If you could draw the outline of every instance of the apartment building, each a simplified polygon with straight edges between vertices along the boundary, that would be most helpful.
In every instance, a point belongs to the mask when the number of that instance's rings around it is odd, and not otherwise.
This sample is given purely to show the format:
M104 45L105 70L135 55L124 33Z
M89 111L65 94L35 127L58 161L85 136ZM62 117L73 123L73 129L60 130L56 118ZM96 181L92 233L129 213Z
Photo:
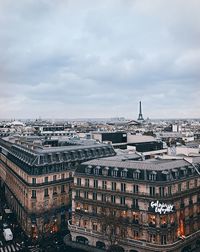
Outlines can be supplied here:
M74 176L74 185L72 191L72 220L69 221L69 227L73 241L84 243L88 245L100 248L105 249L114 244L119 246L125 251L130 252L181 251L190 251L186 249L194 249L200 246L200 158L196 157L191 159L173 160L148 160L144 161L120 160L116 157L106 158L92 160L81 164L76 170Z
M0 168L1 190L5 190L5 195L10 208L16 213L17 217L23 228L30 237L36 238L56 232L66 224L71 212L71 190L73 182L73 175L76 168L82 162L95 158L116 155L111 145L100 144L86 145L77 145L53 147L35 146L30 147L30 143L26 146L23 138L23 145L17 140L10 137L5 139L0 139Z

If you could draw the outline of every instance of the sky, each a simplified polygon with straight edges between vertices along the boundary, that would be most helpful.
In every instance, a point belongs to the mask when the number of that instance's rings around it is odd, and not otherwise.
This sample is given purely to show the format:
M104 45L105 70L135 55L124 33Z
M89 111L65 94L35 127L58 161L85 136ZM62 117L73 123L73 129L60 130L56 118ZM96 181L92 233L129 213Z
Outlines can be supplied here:
M0 118L53 118L94 118L121 117L137 119L138 113L139 101L142 101L143 118L200 118L200 17L199 13L200 7L199 0L104 0L28 0L0 0Z

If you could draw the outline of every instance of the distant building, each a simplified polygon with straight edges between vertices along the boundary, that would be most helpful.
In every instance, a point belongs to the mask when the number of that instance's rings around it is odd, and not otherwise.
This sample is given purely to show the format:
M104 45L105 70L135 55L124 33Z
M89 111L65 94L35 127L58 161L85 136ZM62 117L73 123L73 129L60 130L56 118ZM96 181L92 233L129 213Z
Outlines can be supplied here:
M123 131L110 132L108 131L95 131L97 132L92 132L92 138L101 143L105 143L106 142L111 144L115 147L118 148L116 147L126 148L127 144L127 133Z
M116 157L91 160L80 165L76 170L74 176L74 185L72 193L72 220L70 220L68 225L71 235L73 241L80 242L88 245L104 249L113 244L120 246L122 251L135 252L162 252L167 251L171 252L194 251L199 251L200 243L200 156L189 160L165 160L133 161L126 159L124 160L115 156Z
M154 137L150 136L142 135L129 134L131 133L127 134L127 145L131 146L135 146L136 150L136 151L141 152L146 152L159 150L163 149L163 142L161 141L156 140Z
M19 222L26 233L33 238L35 238L52 233L57 232L61 228L66 226L66 222L71 212L71 193L73 181L73 174L78 165L83 162L90 159L116 155L111 145L100 144L86 145L77 145L53 147L50 146L46 147L39 144L32 145L24 140L20 143L19 139L11 138L7 139L0 139L0 174L1 190L5 192L5 196L10 207L16 214ZM39 141L38 137L35 141Z

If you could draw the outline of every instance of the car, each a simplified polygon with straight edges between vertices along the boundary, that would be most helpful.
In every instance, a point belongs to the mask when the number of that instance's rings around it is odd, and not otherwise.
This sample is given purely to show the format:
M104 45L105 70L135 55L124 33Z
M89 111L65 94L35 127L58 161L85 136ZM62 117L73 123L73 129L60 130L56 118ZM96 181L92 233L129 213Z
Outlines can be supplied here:
M13 234L10 228L7 228L3 229L3 234L5 241L9 241L13 240Z

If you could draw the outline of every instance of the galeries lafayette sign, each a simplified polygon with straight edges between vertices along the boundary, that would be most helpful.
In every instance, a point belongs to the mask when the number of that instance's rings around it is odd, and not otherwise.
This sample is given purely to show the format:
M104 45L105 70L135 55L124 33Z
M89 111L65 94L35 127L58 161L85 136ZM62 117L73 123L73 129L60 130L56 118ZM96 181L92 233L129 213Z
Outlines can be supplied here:
M158 201L154 202L153 200L150 205L151 205L151 208L155 208L155 212L160 214L164 214L168 213L173 212L173 210L174 206L170 204L162 203L161 203Z

